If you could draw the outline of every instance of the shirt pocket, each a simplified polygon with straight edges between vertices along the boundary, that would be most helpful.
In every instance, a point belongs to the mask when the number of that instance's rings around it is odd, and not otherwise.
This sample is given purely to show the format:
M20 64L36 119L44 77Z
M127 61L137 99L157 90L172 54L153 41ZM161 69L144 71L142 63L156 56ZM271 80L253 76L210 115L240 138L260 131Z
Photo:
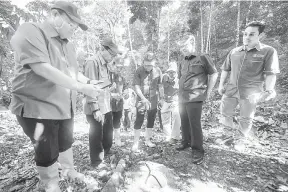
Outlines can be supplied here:
M188 73L191 74L199 74L204 72L204 67L200 62L198 63L193 63L189 64L188 69Z
M250 60L246 66L246 68L247 72L251 73L255 73L255 75L262 71L263 69L263 63L264 63L263 59L259 58L260 59L252 58L254 59Z

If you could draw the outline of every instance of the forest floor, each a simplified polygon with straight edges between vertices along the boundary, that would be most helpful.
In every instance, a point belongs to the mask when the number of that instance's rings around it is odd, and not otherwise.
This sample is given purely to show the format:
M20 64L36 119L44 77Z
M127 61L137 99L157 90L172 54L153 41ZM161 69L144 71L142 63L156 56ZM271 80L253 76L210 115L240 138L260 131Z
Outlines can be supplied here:
M169 183L171 191L177 191L188 192L192 191L207 192L237 192L241 191L252 192L288 191L288 128L287 124L288 106L288 94L280 94L272 102L258 104L252 137L245 141L245 147L236 148L224 135L232 134L233 130L227 129L218 124L219 104L220 100L210 102L204 105L202 121L204 137L205 158L203 164L197 165L191 163L191 153L188 149L181 152L176 151L175 146L164 142L164 136L158 125L155 128L153 140L156 144L156 148L151 149L144 146L143 131L141 139L140 152L135 154L130 151L133 140L133 130L122 131L122 141L125 145L119 148L111 147L118 152L105 157L105 166L94 168L90 167L88 136L89 127L84 115L80 113L75 116L74 142L73 147L75 163L75 168L86 175L85 182L61 180L61 189L68 192L89 191L101 191L112 175L119 160L124 159L127 165L123 174L123 180L117 191L131 191L131 186L135 180L133 173L139 169L139 164L147 162L160 164L170 171ZM27 191L37 191L38 177L33 160L33 146L25 135L12 114L8 111L1 111L0 116L0 192Z

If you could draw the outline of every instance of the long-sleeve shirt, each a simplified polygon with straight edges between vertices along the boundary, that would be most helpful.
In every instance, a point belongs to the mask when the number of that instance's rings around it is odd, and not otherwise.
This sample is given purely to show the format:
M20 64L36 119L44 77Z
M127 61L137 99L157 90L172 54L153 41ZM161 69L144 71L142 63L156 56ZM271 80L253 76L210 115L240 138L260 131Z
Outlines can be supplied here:
M97 80L110 81L110 72L107 66L107 63L99 52L96 55L87 59L84 68L84 75L87 77L92 80ZM85 97L84 112L87 115L91 115L94 111L99 110L103 114L105 114L111 111L111 107L110 103L111 97L108 87L104 93L100 95L97 98L93 98L88 96Z

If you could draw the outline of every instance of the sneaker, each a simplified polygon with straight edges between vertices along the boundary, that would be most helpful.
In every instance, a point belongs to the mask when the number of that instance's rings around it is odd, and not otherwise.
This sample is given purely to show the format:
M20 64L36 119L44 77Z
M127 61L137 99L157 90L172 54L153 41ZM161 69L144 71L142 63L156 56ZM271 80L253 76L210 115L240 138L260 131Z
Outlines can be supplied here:
M192 163L193 163L197 165L198 165L202 163L204 159L204 152L199 151L197 150L193 150L192 153Z

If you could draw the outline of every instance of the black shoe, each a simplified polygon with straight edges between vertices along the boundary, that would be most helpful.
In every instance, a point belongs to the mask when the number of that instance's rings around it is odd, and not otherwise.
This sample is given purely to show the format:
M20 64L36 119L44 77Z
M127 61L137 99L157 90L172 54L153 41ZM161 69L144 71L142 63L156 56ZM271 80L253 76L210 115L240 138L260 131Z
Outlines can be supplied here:
M198 165L202 163L204 159L204 152L196 150L193 150L192 153L192 163L193 163Z
M176 148L176 150L181 151L186 149L190 147L190 144L188 143L184 144L182 144L182 145Z
M104 161L100 160L98 161L91 162L91 167L96 168Z
M105 155L116 154L118 152L112 149L108 149L110 150L105 150L104 153Z

